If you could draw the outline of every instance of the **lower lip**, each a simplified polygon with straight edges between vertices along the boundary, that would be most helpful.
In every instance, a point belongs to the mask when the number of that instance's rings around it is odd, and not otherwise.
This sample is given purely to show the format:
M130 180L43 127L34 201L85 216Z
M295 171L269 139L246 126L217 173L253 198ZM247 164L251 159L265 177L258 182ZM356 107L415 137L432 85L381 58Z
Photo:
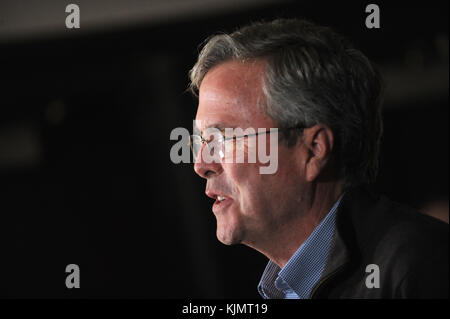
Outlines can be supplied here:
M213 205L212 210L215 214L221 212L230 205L231 205L232 201L232 200L228 198L222 201L218 201L217 198Z

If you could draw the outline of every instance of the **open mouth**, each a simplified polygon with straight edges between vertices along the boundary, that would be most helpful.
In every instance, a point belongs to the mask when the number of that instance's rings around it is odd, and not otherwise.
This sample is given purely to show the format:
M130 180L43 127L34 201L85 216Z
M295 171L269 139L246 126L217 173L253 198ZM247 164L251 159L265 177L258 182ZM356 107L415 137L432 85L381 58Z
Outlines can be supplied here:
M215 200L212 206L212 210L215 214L221 211L222 211L233 202L232 198L223 194L219 190L207 189L205 192L207 196Z
M217 212L221 211L232 202L232 199L228 197L220 195L218 195L215 197L215 201L213 205L212 209L214 213L219 213Z

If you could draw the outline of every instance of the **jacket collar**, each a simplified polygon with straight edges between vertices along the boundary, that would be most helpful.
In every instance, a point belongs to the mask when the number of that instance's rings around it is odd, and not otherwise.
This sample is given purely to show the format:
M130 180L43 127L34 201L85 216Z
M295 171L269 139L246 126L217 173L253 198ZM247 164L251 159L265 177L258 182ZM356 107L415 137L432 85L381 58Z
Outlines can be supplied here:
M320 279L311 291L310 298L320 298L321 293L327 285L333 281L338 275L360 259L360 253L365 244L366 239L371 237L371 234L377 229L371 222L371 218L375 214L370 214L371 211L377 208L375 195L369 190L367 186L362 186L354 189L347 190L336 213L336 226L326 266Z

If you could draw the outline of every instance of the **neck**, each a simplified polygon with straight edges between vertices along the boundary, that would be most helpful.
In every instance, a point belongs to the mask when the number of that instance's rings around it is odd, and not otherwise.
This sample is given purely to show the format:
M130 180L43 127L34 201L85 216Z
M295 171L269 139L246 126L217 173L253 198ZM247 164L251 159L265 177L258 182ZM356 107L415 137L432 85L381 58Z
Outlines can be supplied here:
M342 181L335 182L324 182L311 185L310 189L304 193L302 201L299 205L295 205L297 210L288 221L276 227L276 231L270 233L269 236L265 236L268 240L263 243L258 243L258 245L247 245L259 251L275 263L282 269L292 256L305 241L328 213L341 195L342 193Z

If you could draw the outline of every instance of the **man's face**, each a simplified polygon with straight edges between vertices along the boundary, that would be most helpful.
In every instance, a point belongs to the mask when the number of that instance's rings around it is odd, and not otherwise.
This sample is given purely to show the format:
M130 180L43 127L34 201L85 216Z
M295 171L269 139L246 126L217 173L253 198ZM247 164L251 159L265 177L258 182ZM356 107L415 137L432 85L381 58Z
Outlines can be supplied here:
M303 180L298 158L294 156L293 148L289 148L280 142L278 146L278 170L273 174L261 174L259 169L262 164L257 161L253 163L229 163L225 162L211 163L198 159L194 167L196 173L207 180L206 194L216 200L212 208L217 220L217 238L225 244L233 244L242 243L252 247L271 240L271 234L281 231L298 212ZM229 61L216 66L207 73L202 82L199 91L199 103L196 119L198 129L204 132L208 127L254 129L263 128L268 129L278 127L273 120L263 112L261 106L265 106L266 100L262 90L262 84L265 62L260 59L247 63ZM247 137L244 142L248 147L249 139L258 137ZM221 196L226 199L220 202L216 196Z

